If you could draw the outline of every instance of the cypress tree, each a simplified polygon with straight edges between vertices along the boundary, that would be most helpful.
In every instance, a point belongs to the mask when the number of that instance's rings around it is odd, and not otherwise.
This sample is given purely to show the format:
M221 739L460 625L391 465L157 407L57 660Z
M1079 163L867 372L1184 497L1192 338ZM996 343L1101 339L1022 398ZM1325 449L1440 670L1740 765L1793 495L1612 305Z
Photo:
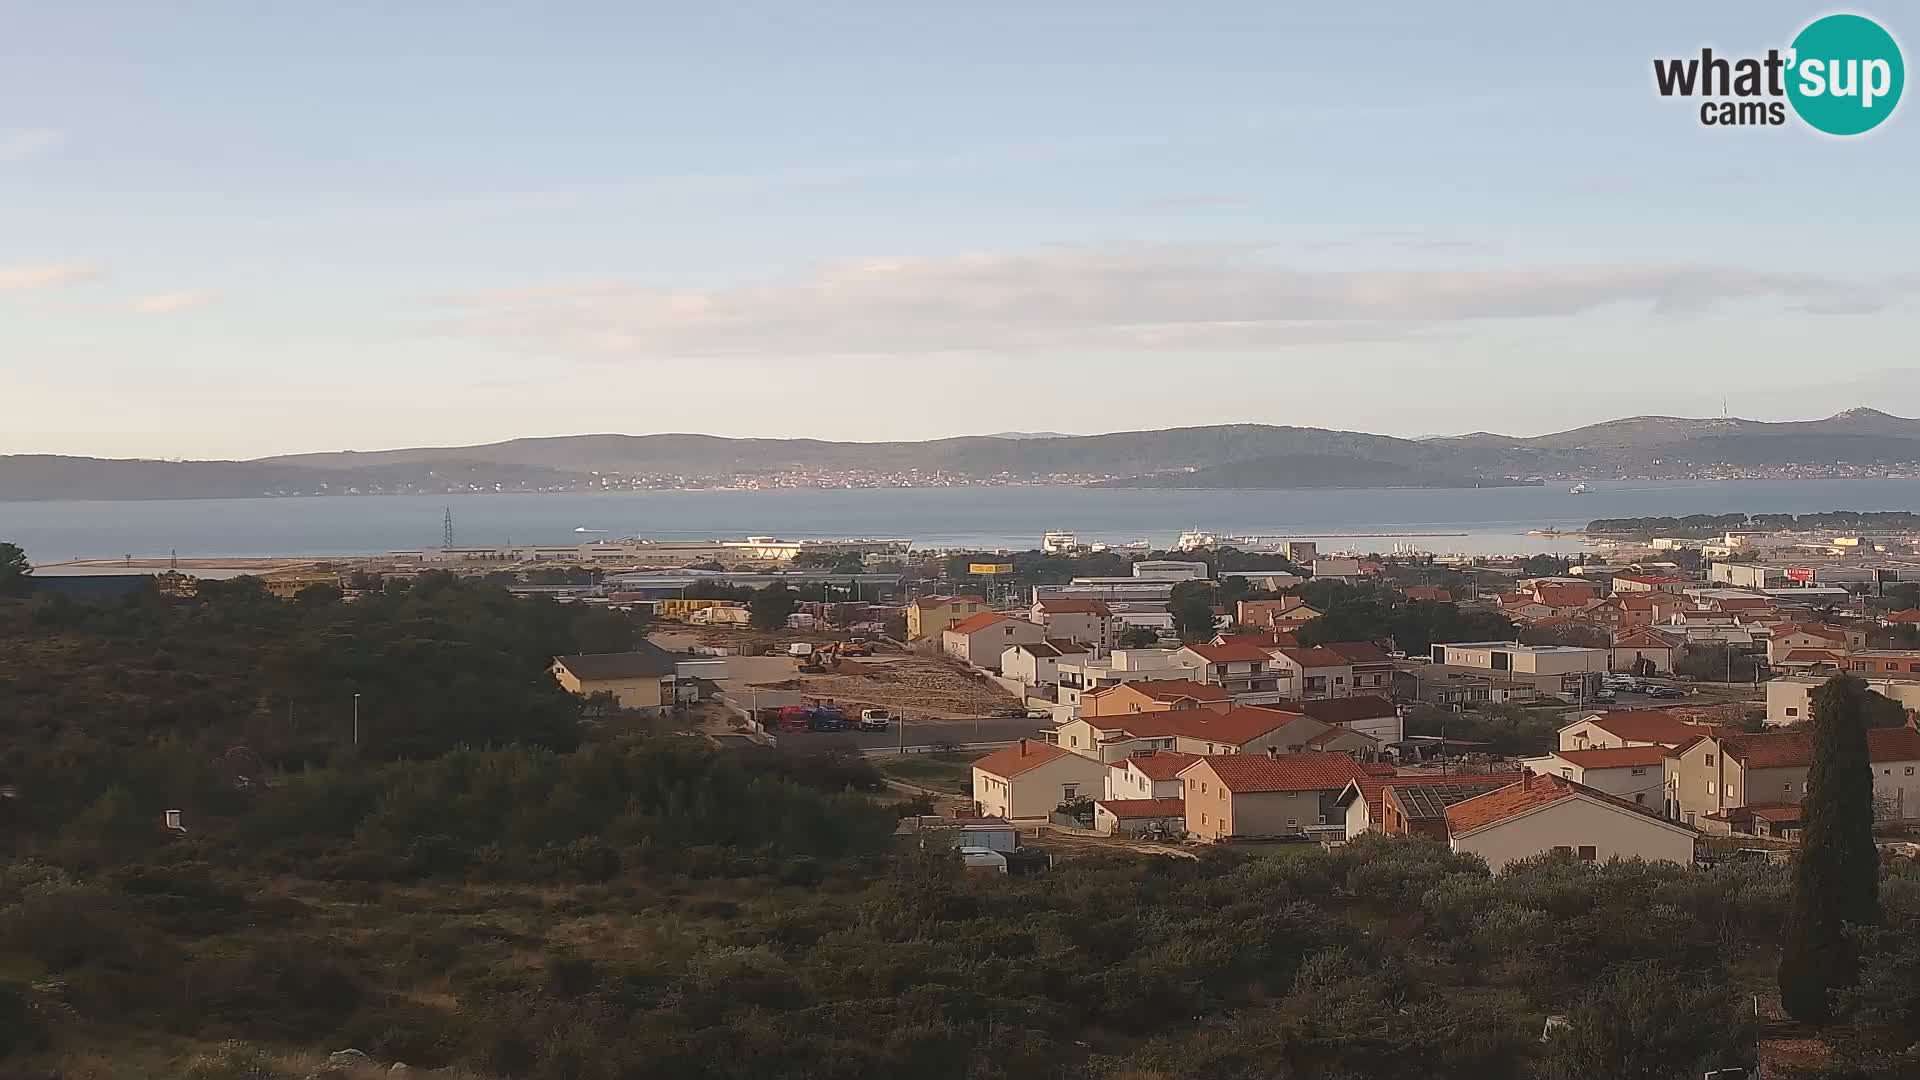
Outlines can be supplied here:
M1872 836L1873 775L1868 756L1866 732L1867 686L1858 678L1840 674L1816 690L1813 701L1814 751L1803 805L1802 842L1778 977L1783 1008L1794 1018L1815 1024L1832 1020L1832 994L1857 981L1859 962L1856 944L1844 933L1847 926L1872 924L1877 918L1878 855Z

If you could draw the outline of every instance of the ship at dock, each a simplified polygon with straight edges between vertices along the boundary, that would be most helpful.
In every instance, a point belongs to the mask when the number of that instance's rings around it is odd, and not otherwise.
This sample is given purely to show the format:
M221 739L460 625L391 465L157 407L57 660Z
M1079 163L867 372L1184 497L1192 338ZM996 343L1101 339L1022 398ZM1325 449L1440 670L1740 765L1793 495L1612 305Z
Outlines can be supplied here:
M688 567L706 563L777 566L791 564L804 553L858 558L906 556L915 542L909 538L833 538L785 539L769 536L703 540L670 540L633 536L568 544L514 544L435 547L388 553L388 559L427 566L555 564L592 566L611 569Z

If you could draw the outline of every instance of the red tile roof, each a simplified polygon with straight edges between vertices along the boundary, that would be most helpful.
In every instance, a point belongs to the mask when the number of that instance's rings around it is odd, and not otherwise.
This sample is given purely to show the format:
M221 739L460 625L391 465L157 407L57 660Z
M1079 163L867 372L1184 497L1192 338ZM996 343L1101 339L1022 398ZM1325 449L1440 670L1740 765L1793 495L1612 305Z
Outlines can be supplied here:
M1183 770L1184 777L1203 766L1210 768L1228 790L1237 794L1301 791L1337 791L1364 775L1350 756L1342 753L1298 753L1278 755L1250 754L1209 756Z
M1306 648L1277 648L1271 651L1283 656L1302 668L1317 668L1350 666L1350 662L1341 654L1326 647L1308 647Z
M1371 642L1332 642L1322 647L1340 655L1352 664L1374 664L1391 663L1391 659L1383 649Z
M1121 687L1127 687L1140 692L1152 700L1160 702L1173 702L1184 698L1204 702L1216 702L1229 700L1231 696L1224 688L1200 683L1187 679L1128 681L1094 691L1087 696L1097 696L1113 692ZM1098 720L1106 717L1091 717Z
M1099 615L1105 617L1111 617L1111 611L1105 601L1099 600L1057 598L1038 601L1036 608L1048 614L1067 614L1074 613Z
M1561 750L1552 752L1554 756L1585 769L1604 769L1624 767L1640 767L1662 764L1668 753L1668 748L1662 745L1647 746L1599 748L1583 750Z
M1452 602L1452 596L1448 590L1439 586L1431 586L1411 585L1401 588L1402 594L1410 601L1437 602Z
M1615 639L1612 647L1616 649L1626 648L1633 649L1669 649L1681 647L1682 642L1662 633L1649 629L1641 629L1623 635Z
M1524 778L1524 773L1513 771L1481 774L1416 775L1402 777L1394 775L1377 776L1370 773L1354 781L1359 796L1367 800L1371 822L1377 823L1382 820L1384 792L1386 788L1399 785L1414 786L1481 785L1495 782L1502 786L1514 783ZM1341 801L1343 805L1349 801L1344 791Z
M1450 835L1457 836L1495 825L1524 813L1579 796L1586 796L1679 829L1693 830L1655 815L1651 810L1566 778L1550 774L1536 774L1521 781L1447 807L1446 816Z
M1241 746L1271 732L1300 721L1298 716L1250 707L1229 709L1225 714L1203 709L1175 710L1137 713L1124 716L1087 718L1089 724L1100 730L1117 729L1140 738L1181 737L1210 741L1222 745Z
M1333 726L1309 739L1306 744L1309 748L1322 749L1329 743L1336 741L1345 735L1357 735L1377 745L1378 740L1364 732L1337 726Z
M1775 636L1785 636L1793 634L1801 634L1818 637L1843 643L1847 640L1845 630L1825 624L1789 623L1775 628Z
M1666 575L1651 575L1643 574L1618 576L1614 580L1618 581L1622 580L1652 586L1681 583L1689 579L1676 576Z
M1676 746L1703 735L1713 734L1719 729L1705 725L1689 724L1682 718L1668 711L1651 710L1647 711L1616 711L1582 718L1593 720L1596 726L1624 741L1658 743L1669 746Z
M1022 738L1013 745L998 750L974 762L973 767L1004 779L1010 779L1063 757L1072 756L1072 752L1053 744Z
M980 612L957 622L946 628L947 632L966 634L971 634L1003 621L1010 621L1007 616L994 612Z
M1735 822L1758 819L1776 823L1791 823L1800 821L1802 816L1802 806L1796 803L1770 803L1766 804L1749 804L1738 807L1732 807L1704 815L1710 819Z
M1837 664L1846 659L1847 653L1841 650L1806 648L1796 648L1790 650L1783 658L1784 663L1832 663Z
M1579 607L1597 600L1597 591L1591 586L1561 585L1536 585L1533 590L1534 597L1539 603L1556 608Z
M1244 662L1256 662L1263 663L1271 661L1272 657L1266 649L1250 644L1220 644L1197 643L1186 645L1185 649L1198 655L1211 663Z
M1176 797L1120 800L1098 800L1095 805L1106 810L1116 818L1126 820L1184 817L1184 799Z
M1730 734L1721 736L1719 741L1727 755L1743 762L1746 767L1755 769L1807 767L1812 764L1814 733L1808 726L1790 729L1750 734ZM1872 728L1867 731L1869 761L1875 763L1920 761L1920 732L1909 726L1893 728Z
M1889 612L1883 617L1886 622L1892 624L1920 624L1920 608Z
M1199 755L1174 751L1148 751L1134 754L1115 765L1124 768L1130 765L1153 781L1175 779L1181 771L1198 759Z

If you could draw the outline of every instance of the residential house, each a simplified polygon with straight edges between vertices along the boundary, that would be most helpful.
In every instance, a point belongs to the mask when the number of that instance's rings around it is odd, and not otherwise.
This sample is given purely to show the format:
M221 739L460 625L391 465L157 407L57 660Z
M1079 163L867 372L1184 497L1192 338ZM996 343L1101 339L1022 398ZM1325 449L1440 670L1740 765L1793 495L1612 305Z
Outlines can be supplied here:
M1366 773L1346 754L1298 753L1268 756L1249 754L1204 757L1181 772L1185 785L1189 835L1205 841L1298 834L1310 826L1323 826L1337 819L1335 803L1341 791Z
M1643 628L1615 635L1612 640L1610 670L1644 675L1672 673L1674 660L1684 650L1684 641L1650 628Z
M1197 708L1135 713L1122 716L1080 717L1060 725L1054 733L1058 746L1111 763L1147 751L1171 750L1202 755L1291 753L1304 750L1312 739L1328 730L1328 726L1302 715L1252 707L1240 707L1221 712Z
M1874 650L1854 649L1848 655L1847 670L1865 679L1905 679L1920 680L1920 650Z
M982 814L1013 819L1045 818L1061 803L1102 795L1110 768L1098 760L1038 740L1023 739L973 762L973 797Z
M1073 661L1063 657L1056 665L1059 680L1057 701L1064 706L1079 707L1084 696L1103 688L1130 682L1178 680L1193 681L1195 669L1178 665L1174 659L1176 649L1115 649L1107 657L1086 657Z
M1632 711L1622 710L1587 715L1560 728L1558 732L1558 749L1563 750L1656 746L1672 749L1690 742L1701 735L1714 733L1719 729L1711 725L1699 724L1671 711L1659 710Z
M1774 626L1767 642L1767 657L1769 664L1778 665L1794 650L1808 649L1843 652L1855 647L1846 628L1820 623L1786 623ZM1865 647L1865 634L1859 634L1859 647Z
M1849 655L1844 651L1824 649L1798 648L1787 652L1784 657L1770 666L1782 672L1792 675L1829 677L1846 669Z
M943 631L941 637L943 651L948 655L974 667L998 671L1006 648L1018 644L1038 644L1045 640L1046 630L1039 625L993 612L981 612L953 624Z
M910 640L938 639L947 628L969 617L988 610L985 599L977 595L928 595L914 598L906 607L907 633Z
M1270 630L1279 622L1303 622L1309 619L1317 617L1322 613L1309 608L1305 618L1297 619L1291 614L1307 606L1298 595L1289 595L1271 599L1243 600L1237 602L1235 611L1234 622L1239 625L1262 630Z
M1381 741L1362 731L1341 727L1330 727L1306 742L1304 749L1313 751L1345 753L1360 762L1381 761L1385 752Z
M1131 800L1181 797L1184 793L1183 783L1179 778L1179 772L1198 759L1198 755L1169 750L1148 750L1138 752L1118 761L1111 762L1104 795L1108 800Z
M1394 661L1380 646L1371 642L1331 642L1321 646L1344 658L1352 669L1348 685L1348 693L1390 695L1393 683Z
M1238 701L1245 703L1271 703L1283 700L1285 696L1274 667L1274 660L1267 650L1253 645L1196 643L1184 646L1175 654L1175 661L1196 669L1198 681L1223 688Z
M1082 697L1079 703L1081 716L1091 718L1196 708L1204 708L1224 713L1233 706L1231 695L1222 687L1204 685L1188 679L1157 679L1138 682L1128 682L1102 688Z
M1590 861L1633 858L1693 865L1698 830L1662 817L1634 804L1559 775L1541 774L1445 807L1448 842L1455 852L1480 855L1496 873L1517 861L1553 851Z
M1343 654L1325 646L1315 647L1280 647L1268 650L1274 661L1281 691L1288 700L1312 700L1350 696L1353 691L1354 664Z
M1543 756L1523 760L1522 765L1532 772L1555 774L1662 813L1666 810L1666 759L1671 750L1663 745L1640 745L1579 750L1557 750Z
M552 661L551 672L561 688L584 699L608 694L620 709L655 715L671 710L674 700L676 677L676 661L672 655L643 639L635 642L631 652L556 656Z
M1335 806L1346 826L1346 838L1351 840L1371 830L1391 835L1404 835L1412 831L1415 818L1414 796L1402 797L1398 815L1390 821L1386 812L1385 795L1387 789L1399 785L1424 789L1458 788L1467 793L1462 798L1504 787L1525 777L1519 772L1464 774L1411 774L1404 776L1363 776L1352 781L1336 799ZM1432 838L1445 840L1443 812L1439 835ZM1436 798L1442 811L1449 800ZM1422 835L1432 835L1430 824Z
M1633 574L1613 577L1612 586L1615 593L1640 593L1661 592L1678 593L1690 585L1695 584L1691 579L1672 575L1646 574Z
M1177 797L1147 799L1103 800L1095 802L1094 830L1103 835L1152 835L1177 838L1185 833L1184 800Z
M1003 651L999 667L1002 674L1027 686L1054 686L1059 682L1058 665L1063 658L1077 659L1086 655L1087 647L1075 641L1060 639L1050 639L1035 643L1023 643L1009 646Z
M1050 598L1036 601L1032 606L1029 620L1044 627L1050 640L1066 640L1093 647L1097 651L1111 650L1125 624L1117 618L1103 599Z
M1401 594L1410 602L1453 603L1454 599L1449 590L1440 586L1416 585L1407 585L1400 588Z
M1496 673L1483 669L1427 663L1398 668L1394 673L1393 696L1396 700L1447 706L1471 707L1484 704L1532 701L1542 696L1539 677ZM1557 694L1560 687L1560 679L1556 676L1546 680Z
M1800 724L1812 718L1811 700L1813 692L1826 682L1830 675L1775 676L1764 684L1767 691L1767 709L1766 726L1773 727ZM1867 678L1868 689L1901 704L1911 714L1920 710L1920 682L1909 679Z
M1395 703L1386 697L1372 694L1362 694L1350 697L1289 703L1284 707L1286 711L1303 714L1323 723L1363 733L1384 745L1399 743L1404 737L1403 719Z
M1755 804L1705 814L1699 820L1699 825L1705 833L1716 835L1750 835L1780 839L1795 839L1799 836L1802 817L1802 804L1798 801L1789 803Z
M1794 802L1804 797L1813 753L1813 731L1807 726L1759 732L1704 735L1672 752L1667 760L1668 814L1691 824L1708 814L1743 806ZM1874 778L1874 796L1877 817L1898 820L1920 818L1920 737L1920 731L1910 726L1868 729L1868 756Z
M1920 608L1887 612L1880 619L1881 625L1889 627L1912 626L1920 626Z
M1583 701L1597 682L1599 674L1607 671L1610 659L1609 650L1571 646L1525 645L1515 641L1433 644L1431 660L1434 664L1472 668L1508 675L1533 677L1538 691Z
M1616 634L1626 631L1648 627L1666 617L1662 609L1669 613L1684 606L1684 601L1672 594L1622 593L1603 600L1589 607L1582 613L1583 618Z

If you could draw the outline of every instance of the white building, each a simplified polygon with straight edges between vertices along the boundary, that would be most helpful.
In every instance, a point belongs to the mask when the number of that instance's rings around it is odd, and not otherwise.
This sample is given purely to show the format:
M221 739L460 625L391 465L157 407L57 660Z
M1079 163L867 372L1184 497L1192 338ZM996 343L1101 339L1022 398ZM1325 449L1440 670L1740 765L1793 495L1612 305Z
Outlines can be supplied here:
M1077 660L1087 655L1087 648L1077 642L1051 639L1043 642L1021 643L1006 647L1001 656L999 667L1001 674L1026 686L1052 686L1058 683L1058 665L1062 659Z
M1812 694L1829 679L1825 677L1803 676L1778 676L1764 683L1767 691L1767 715L1765 723L1769 726L1784 726L1806 722L1812 718ZM1899 703L1909 711L1920 711L1920 681L1901 679L1877 679L1865 676L1869 689Z
M1621 798L1640 806L1663 811L1666 804L1666 760L1669 749L1660 745L1556 751L1547 755L1523 760L1522 765L1533 773L1557 775Z
M1450 846L1457 852L1480 855L1497 874L1515 861L1557 851L1588 862L1635 858L1692 865L1698 831L1559 775L1542 774L1446 807L1445 812Z

